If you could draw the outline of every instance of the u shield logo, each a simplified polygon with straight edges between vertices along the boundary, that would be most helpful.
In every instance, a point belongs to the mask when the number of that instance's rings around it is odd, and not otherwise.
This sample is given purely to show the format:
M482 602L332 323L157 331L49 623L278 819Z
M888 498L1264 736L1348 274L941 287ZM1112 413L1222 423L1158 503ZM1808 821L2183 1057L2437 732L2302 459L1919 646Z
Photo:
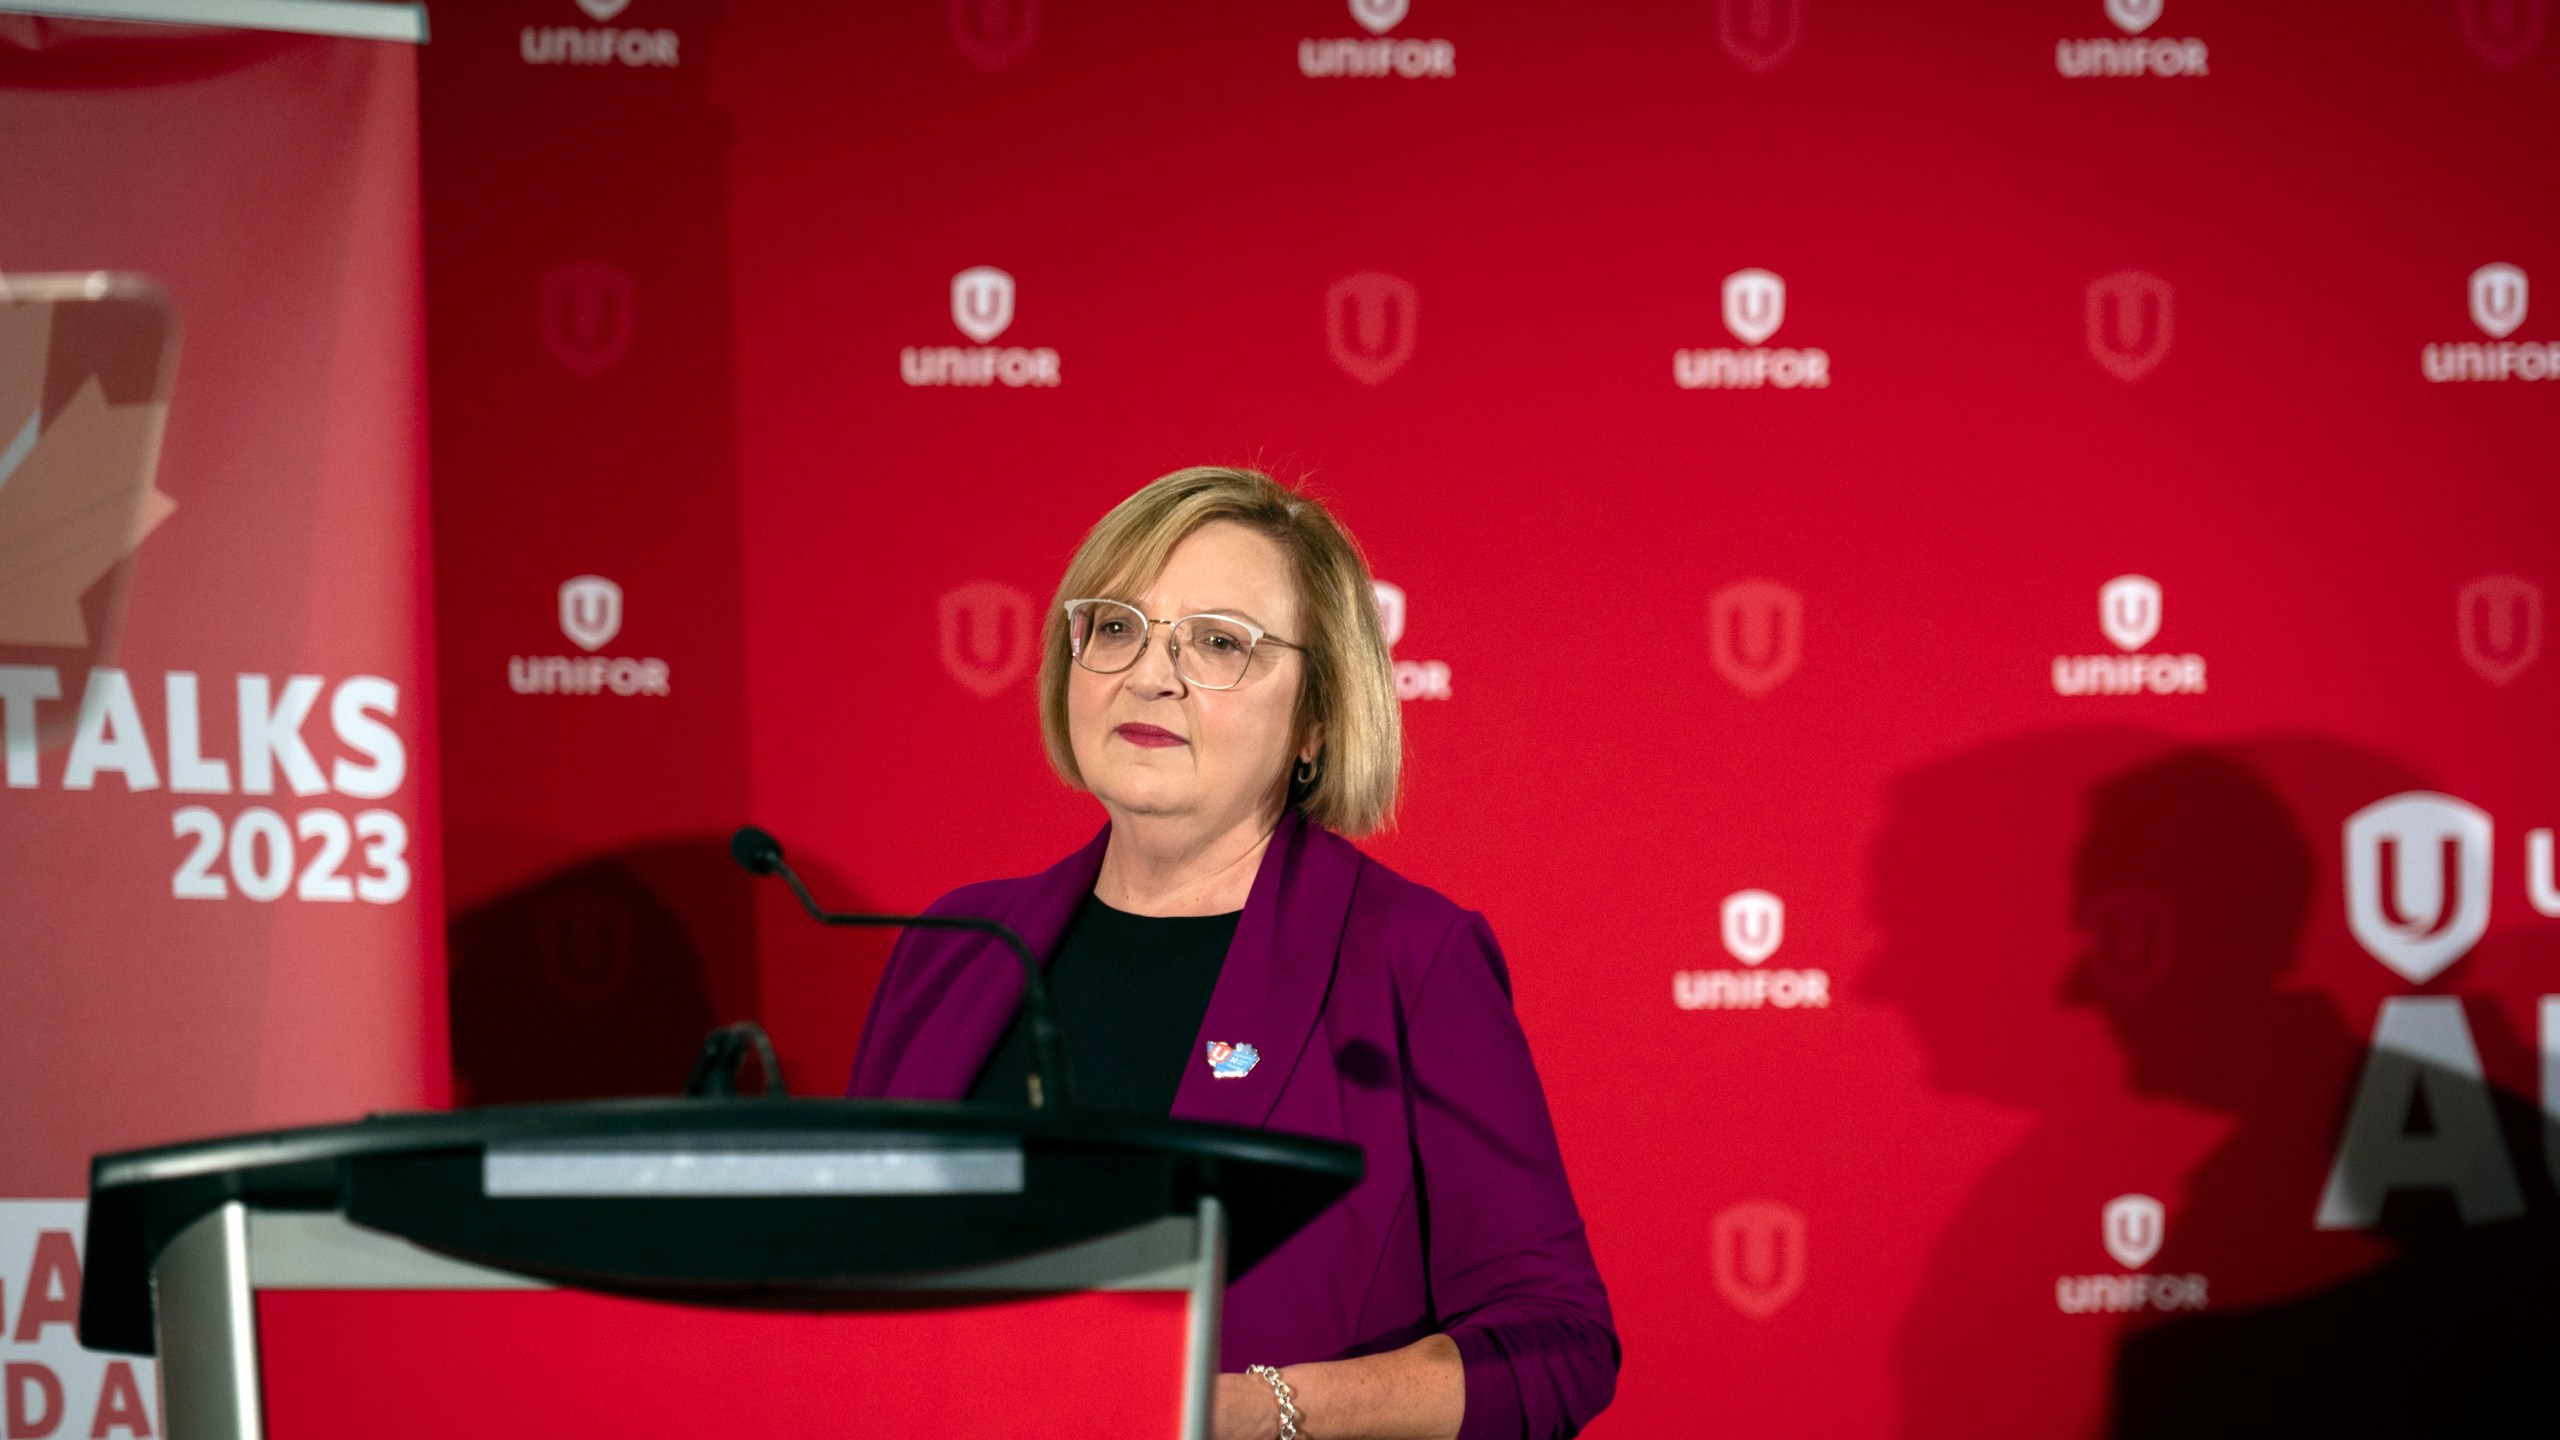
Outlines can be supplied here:
M991 73L1006 69L1026 56L1038 36L1039 0L947 0L946 22L954 48L973 65Z
M2145 889L2120 889L2091 900L2083 917L2088 940L2086 961L2090 972L2110 995L2129 1000L2141 997L2165 979L2173 962L2175 941L2174 906L2165 896Z
M1766 1321L1800 1292L1806 1279L1806 1220L1800 1211L1776 1201L1754 1201L1733 1205L1716 1214L1710 1225L1711 1272L1719 1294L1754 1321Z
M2148 374L2163 361L2173 338L2173 290L2167 281L2143 271L2124 271L2100 277L2089 284L2086 296L2086 342L2092 358L2111 375L2130 384Z
M2496 70L2511 70L2526 58L2540 45L2546 24L2546 0L2458 0L2459 25L2464 42L2483 63Z
M1745 965L1758 966L1782 946L1784 935L1784 905L1781 898L1766 890L1746 889L1725 896L1720 908L1720 929L1722 942L1728 953Z
M1400 585L1381 580L1373 580L1373 592L1380 616L1384 639L1390 649L1400 641L1406 629L1408 609L1407 595Z
M602 262L582 261L558 265L541 277L538 293L538 331L546 349L566 370L583 379L594 377L615 365L629 352L636 337L636 300L634 276L620 267Z
M2122 575L2102 585L2099 600L2101 630L2108 640L2127 653L2137 652L2159 632L2163 616L2163 592L2158 582L2141 575Z
M2491 684L2505 685L2536 663L2542 643L2544 600L2542 588L2533 581L2510 575L2490 575L2477 578L2462 587L2457 598L2457 629L2459 646L2466 663Z
M938 621L941 657L947 672L963 687L984 700L1001 692L1029 667L1033 650L1030 598L1021 591L1002 582L982 581L955 588L940 599Z
M2526 317L2529 297L2527 276L2520 268L2510 264L2499 262L2482 266L2471 274L2467 283L2468 306L2474 323L2491 339L2502 339L2518 328Z
M1721 299L1723 321L1730 332L1746 346L1758 346L1771 337L1783 324L1785 309L1785 285L1782 278L1764 269L1751 268L1734 272L1723 281Z
M1324 300L1327 345L1334 359L1352 377L1368 385L1378 385L1401 369L1415 352L1418 324L1418 292L1412 282L1380 272L1368 271L1346 276L1329 287Z
M2490 913L2492 819L2486 812L2456 797L2432 792L2405 792L2376 802L2351 815L2344 825L2346 896L2350 931L2369 954L2413 983L2425 984L2465 955L2485 932Z
M1798 592L1776 581L1753 579L1727 585L1711 596L1708 619L1711 661L1720 674L1751 698L1761 698L1789 678L1800 663L1803 637L1803 601Z
M1007 271L991 266L977 266L959 272L952 280L951 311L955 326L979 345L990 344L1009 327L1014 317L1016 285L1013 277Z
M2128 35L2138 35L2160 19L2164 7L2163 0L2105 0L2104 8L2109 19Z
M588 653L596 652L618 635L623 623L623 594L617 583L598 575L582 575L563 582L558 594L560 626L565 636Z
M1410 0L1348 0L1349 12L1356 23L1374 35L1384 35L1395 28L1407 16Z
M1717 0L1718 40L1729 57L1744 70L1755 75L1771 73L1792 57L1803 43L1806 0Z
M539 974L553 992L579 1010L593 1009L622 989L630 977L634 955L634 918L628 905L612 894L581 890L547 899L535 917Z
M2102 1240L2107 1253L2127 1270L2139 1270L2156 1256L2165 1237L2165 1206L2157 1198L2132 1192L2109 1201L2102 1211Z

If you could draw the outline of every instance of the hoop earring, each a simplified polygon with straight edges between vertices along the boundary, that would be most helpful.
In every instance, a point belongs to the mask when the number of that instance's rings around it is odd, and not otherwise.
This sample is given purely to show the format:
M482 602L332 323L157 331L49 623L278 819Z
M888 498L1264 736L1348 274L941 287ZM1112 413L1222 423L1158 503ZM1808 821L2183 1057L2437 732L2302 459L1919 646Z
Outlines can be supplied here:
M1302 760L1293 768L1293 780L1301 787L1310 786L1321 772L1320 764L1315 760Z

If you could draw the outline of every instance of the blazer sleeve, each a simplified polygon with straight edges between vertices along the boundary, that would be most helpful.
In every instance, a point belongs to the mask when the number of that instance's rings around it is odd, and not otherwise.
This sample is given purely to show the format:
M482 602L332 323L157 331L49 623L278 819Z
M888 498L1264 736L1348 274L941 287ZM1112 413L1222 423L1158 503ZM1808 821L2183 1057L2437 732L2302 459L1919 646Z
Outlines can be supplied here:
M927 1030L954 971L979 962L978 950L991 951L1009 966L1013 961L989 938L973 933L907 928L900 931L876 987L860 1035L847 1091L850 1098L889 1098L899 1064ZM922 912L929 915L974 914L1002 915L996 882L959 888L937 899Z
M1611 1400L1621 1354L1608 1302L1568 1182L1544 1094L1511 1000L1508 973L1484 917L1469 911L1450 929L1414 997L1405 1025L1411 1124L1427 1221L1429 1277L1435 1310L1463 1359L1466 1405L1460 1440L1542 1440L1573 1435Z

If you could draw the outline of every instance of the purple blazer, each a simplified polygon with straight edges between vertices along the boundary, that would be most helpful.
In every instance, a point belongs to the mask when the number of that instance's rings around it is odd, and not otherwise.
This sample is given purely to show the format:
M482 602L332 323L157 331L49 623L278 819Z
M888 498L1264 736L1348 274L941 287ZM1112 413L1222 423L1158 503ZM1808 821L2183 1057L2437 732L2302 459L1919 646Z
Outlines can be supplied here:
M1608 1301L1572 1197L1540 1083L1510 1000L1508 973L1484 918L1398 875L1290 811L1263 858L1171 1113L1176 1117L1349 1141L1365 1151L1366 1179L1229 1289L1223 1334L1223 1368L1327 1361L1397 1348L1436 1331L1451 1335L1465 1363L1464 1439L1570 1436L1609 1402L1620 1356ZM912 929L900 938L876 993L854 1066L852 1096L961 1099L1000 1041L1022 990L1019 967L983 935ZM988 916L1014 926L1037 955L1053 954L1080 900L1095 886L1109 827L1090 843L1041 875L969 885L936 901L932 912ZM1206 1042L1253 1043L1262 1058L1243 1078L1214 1078L1205 1059Z

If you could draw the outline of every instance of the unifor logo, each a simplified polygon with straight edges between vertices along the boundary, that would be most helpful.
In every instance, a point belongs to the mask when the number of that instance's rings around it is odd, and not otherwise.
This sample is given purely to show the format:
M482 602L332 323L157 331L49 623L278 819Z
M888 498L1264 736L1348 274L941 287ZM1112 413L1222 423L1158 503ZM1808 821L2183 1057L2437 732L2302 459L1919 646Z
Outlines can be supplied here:
M1714 1216L1710 1224L1711 1270L1717 1290L1731 1305L1753 1320L1765 1321L1791 1301L1804 1287L1807 1269L1807 1226L1804 1214L1781 1202L1752 1200L1727 1207Z
M946 23L954 48L972 64L991 73L1006 69L1028 54L1038 34L1039 0L947 0Z
M1780 897L1766 890L1746 889L1725 896L1720 907L1721 940L1727 952L1746 965L1757 966L1778 951L1784 939L1784 903Z
M2175 932L2173 904L2160 893L2139 889L2119 889L2098 896L2088 903L2084 916L2088 942L2086 961L2089 972L2107 992L2121 999L2138 999L2166 978L2174 957Z
M2170 348L2173 329L2172 289L2168 282L2145 271L2124 271L2100 277L2089 284L2086 296L2086 340L2091 356L2107 372L2128 383L2139 379L2158 366Z
M979 344L989 344L1008 328L1014 319L1016 284L1009 272L990 266L976 266L957 273L951 283L951 314L956 327Z
M938 622L941 657L947 672L964 688L981 698L992 698L1025 673L1033 658L1032 602L1024 592L1002 582L982 581L958 587L940 598Z
M559 620L564 636L590 654L599 650L617 636L623 624L623 592L611 579L596 575L580 575L563 582L558 592Z
M2484 265L2472 273L2468 282L2468 300L2471 317L2476 325L2492 339L2502 339L2518 328L2527 316L2528 282L2525 273L2514 265L2501 262Z
M617 364L630 350L636 337L636 302L634 277L624 268L603 262L581 261L559 264L543 276L538 287L538 331L547 350L565 369L582 378L592 378Z
M2538 657L2543 637L2544 597L2542 587L2530 580L2508 574L2477 577L2462 587L2457 596L2457 631L2461 655L2474 670L2492 684L2505 685L2532 666Z
M1368 385L1378 385L1401 369L1415 352L1418 322L1418 292L1412 282L1380 272L1366 271L1343 277L1328 288L1324 300L1325 335L1332 357L1352 377Z
M2483 63L2497 70L2513 69L2540 45L2546 25L2546 0L2458 0L2459 29L2466 44Z
M2456 797L2430 792L2406 792L2377 801L2349 817L2344 828L2347 909L2351 933L2374 958L2413 983L2426 983L2465 955L2485 932L2490 912L2492 820L2486 812Z
M2099 623L2105 637L2125 652L2136 652L2157 635L2163 619L2163 592L2159 583L2145 576L2128 574L2106 582L2099 591Z
M1785 282L1777 275L1764 269L1748 268L1726 276L1722 286L1722 311L1724 324L1732 334L1746 345L1760 345L1781 327L1785 313Z
M1348 0L1350 14L1356 23L1374 35L1384 35L1396 27L1409 13L1409 0Z
M1717 0L1718 40L1730 58L1751 74L1767 74L1785 64L1800 48L1804 37L1806 0Z
M2102 1240L2107 1253L2127 1270L2139 1270L2158 1254L2165 1235L2165 1207L2160 1200L2145 1194L2129 1193L2108 1201L2102 1209Z
M2146 30L2160 18L2163 12L2163 0L2105 0L2104 10L2109 19L2127 34L2139 34Z
M1804 622L1802 596L1792 588L1772 580L1752 579L1726 585L1710 598L1708 619L1711 663L1726 679L1753 699L1764 696L1792 675L1801 660Z
M1399 585L1381 580L1373 580L1373 590L1386 643L1391 648L1399 642L1405 633L1408 612L1406 592Z
M578 7L598 24L609 23L627 8L632 0L577 0Z
M592 1009L614 996L629 980L634 957L635 921L628 904L615 895L589 890L576 890L552 896L541 904L535 918L539 973L550 989L579 1009Z

